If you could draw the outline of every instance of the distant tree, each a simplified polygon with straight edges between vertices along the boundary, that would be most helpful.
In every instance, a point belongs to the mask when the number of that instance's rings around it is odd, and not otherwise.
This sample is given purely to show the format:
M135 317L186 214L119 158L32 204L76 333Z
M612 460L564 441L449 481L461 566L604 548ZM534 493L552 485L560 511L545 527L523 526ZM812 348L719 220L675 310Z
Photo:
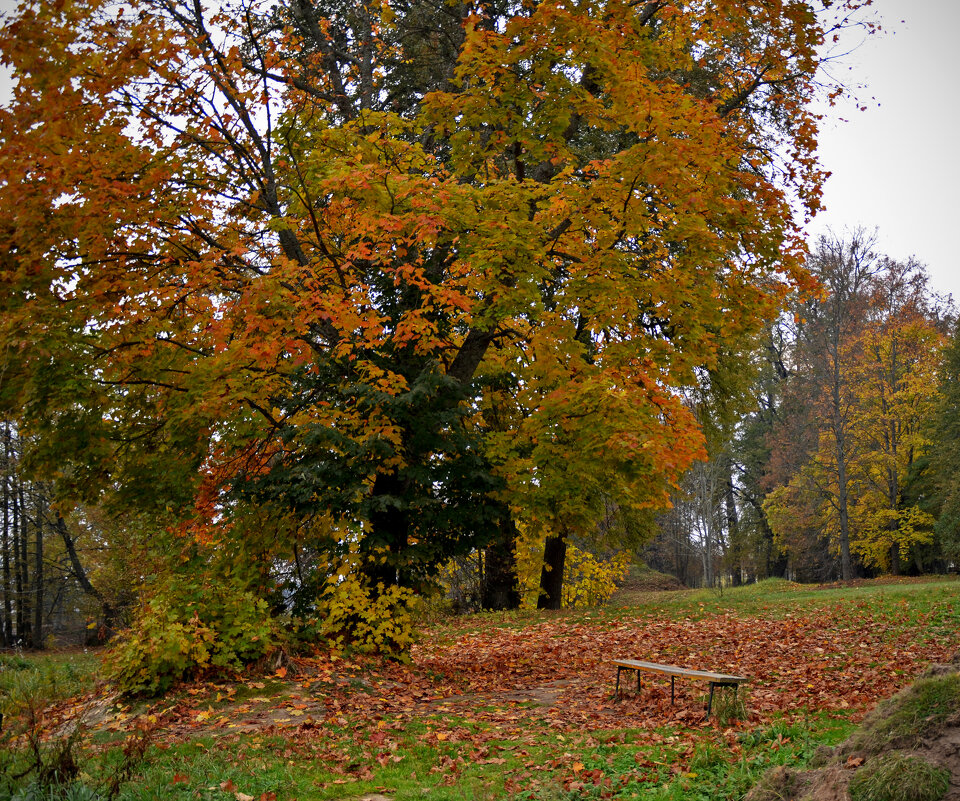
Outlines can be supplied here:
M899 575L902 561L915 546L932 541L933 517L916 505L904 503L903 488L919 455L929 447L925 429L933 406L942 340L930 304L931 296L924 267L914 261L902 263L887 259L874 281L869 310L869 321L861 337L861 360L851 368L851 379L859 399L853 425L853 436L860 442L861 456L856 467L862 489L856 503L856 548L867 563Z
M823 296L809 301L799 312L802 319L795 356L795 378L789 390L797 396L796 407L803 410L803 419L812 431L802 439L811 443L811 450L804 468L808 491L817 491L829 508L830 532L836 543L840 566L840 576L844 581L853 578L854 566L851 554L851 466L858 459L860 443L852 433L858 400L851 381L852 371L861 359L861 334L865 325L872 279L880 268L872 237L859 229L843 239L832 236L819 238L808 262L811 272L821 284Z
M935 528L936 534L946 557L956 563L960 560L960 323L957 323L943 350L943 359L939 372L930 429L930 459L931 475L929 483L935 511L939 512Z
M789 384L786 400L797 410L780 424L779 445L772 455L779 460L779 488L770 495L764 505L779 541L796 562L815 563L821 543L827 543L827 554L839 553L843 578L844 549L857 554L866 568L900 573L902 560L932 539L933 516L905 491L906 485L917 481L919 461L928 450L927 422L932 412L936 370L939 364L943 314L929 289L924 267L914 261L902 263L872 255L859 233L848 243L821 241L813 266L824 284L825 296L808 304L796 350L796 374Z

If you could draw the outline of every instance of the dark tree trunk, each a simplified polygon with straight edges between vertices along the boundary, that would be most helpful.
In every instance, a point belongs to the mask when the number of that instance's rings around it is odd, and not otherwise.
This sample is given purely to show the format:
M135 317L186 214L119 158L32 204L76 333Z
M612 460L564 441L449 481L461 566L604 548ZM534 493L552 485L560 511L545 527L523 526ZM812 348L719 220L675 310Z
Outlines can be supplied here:
M385 588L407 584L398 563L400 555L407 545L409 533L409 521L407 513L403 508L403 489L401 480L395 473L379 474L373 483L372 494L375 503L369 517L371 526L370 536L364 538L364 543L383 550L369 554L361 569L372 589L381 583Z
M743 546L740 537L738 515L736 505L732 465L729 456L726 460L726 470L724 494L728 540L730 557L729 563L732 587L740 586L742 582L742 568Z
M488 545L484 553L484 573L482 583L481 604L484 609L497 610L518 609L520 604L520 596L516 571L515 548L517 533L514 521L506 508L500 524L497 539Z
M4 454L2 498L3 502L2 521L3 526L2 541L3 606L2 613L2 639L4 647L9 647L14 644L11 588L11 570L10 549L12 545L10 526L11 522L10 507L11 498L9 469L10 465L10 434L8 426L4 424Z
M24 484L20 481L18 490L19 496L18 504L20 521L20 565L22 572L20 603L20 610L23 627L20 637L26 647L34 647L34 642L31 625L31 589L29 569L28 526L27 508L25 498Z
M20 547L23 536L23 523L21 511L17 495L17 489L14 484L12 495L12 524L14 588L16 639L25 646L24 601L24 568L22 555L26 550Z
M547 538L544 547L544 563L541 574L540 585L540 592L537 604L538 609L560 610L562 602L563 575L567 543L565 533L556 536Z
M118 612L91 583L77 553L75 542L70 533L62 516L57 511L55 521L56 528L62 539L70 561L74 577L84 592L94 598L100 603L103 619L103 629L92 635L87 644L93 645L98 644L112 636L115 630Z
M44 499L39 487L37 486L35 509L36 515L34 561L34 594L33 644L34 648L40 649L44 648L43 637L43 605L44 597L43 574L43 509Z

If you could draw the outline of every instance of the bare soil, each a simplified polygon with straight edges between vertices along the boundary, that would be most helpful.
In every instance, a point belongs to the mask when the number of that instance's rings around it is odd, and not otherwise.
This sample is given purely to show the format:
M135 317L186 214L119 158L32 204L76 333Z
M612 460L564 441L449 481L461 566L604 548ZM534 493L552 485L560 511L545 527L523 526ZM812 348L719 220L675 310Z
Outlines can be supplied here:
M823 767L802 771L781 767L771 770L747 796L746 801L845 801L850 801L849 787L851 780L858 769L893 749L886 748L874 753L865 754L856 749L857 738L855 734L847 742L825 752L819 762L827 762ZM895 749L923 759L930 764L947 770L950 774L950 786L940 801L960 801L960 709L945 710L948 716L947 722L924 735L910 749ZM940 677L960 672L960 652L947 664L932 664L921 678ZM909 692L908 688L891 699L891 705L880 708L892 714L899 699L906 699ZM876 712L865 720L863 729L878 724L882 718Z

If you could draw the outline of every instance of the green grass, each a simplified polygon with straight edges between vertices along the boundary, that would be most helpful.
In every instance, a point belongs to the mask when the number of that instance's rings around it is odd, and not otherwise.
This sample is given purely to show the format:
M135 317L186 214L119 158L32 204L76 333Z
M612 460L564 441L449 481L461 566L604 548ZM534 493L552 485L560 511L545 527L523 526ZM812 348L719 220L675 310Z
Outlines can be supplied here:
M828 612L835 618L846 619L854 626L859 625L864 615L883 617L899 626L914 629L919 640L932 641L954 636L960 628L960 576L891 580L878 584L866 584L837 587L794 584L783 579L769 579L736 588L667 591L628 591L619 593L609 605L597 608L574 609L546 612L530 609L478 613L463 617L430 619L431 640L442 645L466 634L487 631L492 627L517 631L545 621L558 620L574 624L603 624L644 616L665 620L692 619L727 614L781 618L797 614Z
M876 758L857 770L850 783L849 790L852 801L940 801L949 789L950 771L929 764L921 758L896 752L892 752Z
M950 719L960 715L960 674L952 674L922 678L894 697L883 701L867 719L862 727L852 739L850 747L853 751L874 754L889 747L910 748L925 737L935 734Z
M17 715L27 706L44 706L94 689L100 659L95 653L71 652L69 653L33 654L29 653L0 655L0 712L8 719Z
M606 614L614 616L652 608L671 617L732 612L747 614L765 613L788 614L801 609L808 612L835 606L838 602L856 607L906 613L914 615L939 610L943 625L960 624L960 609L954 605L960 597L960 577L937 577L926 580L905 579L900 583L895 582L870 585L820 588L816 586L795 584L782 579L768 579L745 586L721 590L707 589L666 592L641 592L630 594L617 605L606 610ZM938 609L951 599L950 609Z

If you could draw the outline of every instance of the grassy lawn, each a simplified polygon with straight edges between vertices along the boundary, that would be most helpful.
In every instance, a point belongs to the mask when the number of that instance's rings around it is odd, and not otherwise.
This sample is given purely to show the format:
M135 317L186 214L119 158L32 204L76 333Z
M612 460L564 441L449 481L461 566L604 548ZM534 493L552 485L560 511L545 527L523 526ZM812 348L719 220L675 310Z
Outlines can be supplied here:
M23 769L22 715L32 709L51 754L79 717L82 734L74 747L84 789L72 789L76 801L108 797L117 771L131 774L113 795L121 799L219 799L276 801L356 798L377 793L394 799L577 799L581 798L740 799L767 766L804 764L820 745L841 741L876 702L904 687L931 661L944 661L960 646L960 582L903 580L840 588L810 588L776 580L726 591L627 592L603 609L485 614L430 621L409 665L327 655L295 660L275 675L248 675L231 682L197 684L150 703L125 703L94 682L99 668L92 655L6 656L0 662L0 699L6 719L0 747L0 799L66 798L62 787L56 795L29 795L12 776ZM681 681L676 705L670 703L669 683L653 679L618 702L612 696L615 655L750 675L746 720L703 720L703 685ZM41 697L54 705L41 713Z

